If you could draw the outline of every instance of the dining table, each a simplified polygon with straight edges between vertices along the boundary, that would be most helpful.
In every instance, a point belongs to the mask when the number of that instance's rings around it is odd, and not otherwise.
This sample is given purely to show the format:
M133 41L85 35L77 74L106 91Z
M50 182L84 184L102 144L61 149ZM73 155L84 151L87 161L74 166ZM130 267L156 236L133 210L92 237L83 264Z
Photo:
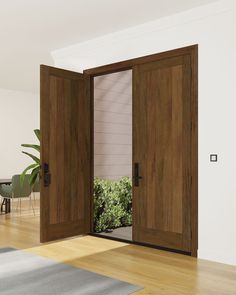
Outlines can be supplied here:
M7 198L4 198L4 196L0 207L1 208L0 210L2 214L4 212L6 214L11 212L11 199ZM11 185L12 181L11 179L0 179L0 185Z

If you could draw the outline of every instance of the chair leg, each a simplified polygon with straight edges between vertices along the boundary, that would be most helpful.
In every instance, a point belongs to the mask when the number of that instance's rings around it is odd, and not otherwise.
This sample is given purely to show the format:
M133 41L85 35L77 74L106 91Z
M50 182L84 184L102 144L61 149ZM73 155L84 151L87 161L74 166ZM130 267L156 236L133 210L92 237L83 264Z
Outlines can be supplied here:
M11 210L13 216L14 214L14 198L11 198Z
M35 217L35 211L32 200L32 195L30 195L29 198L29 204L31 208L32 206L32 209Z
M31 208L31 194L29 197L29 211Z
M6 199L4 197L1 204L1 211L2 213L4 209L3 209L5 205ZM5 210L6 212L6 209Z
M33 192L34 200L34 206L36 206L36 194L37 193Z
M20 201L18 197L17 199L17 203L15 211L17 212L19 205L19 201Z
M14 214L17 214L18 209L19 205L19 199L15 200L17 199L13 197L12 200L12 212L14 212Z
M3 212L4 203L4 199L5 198L1 199L1 212Z

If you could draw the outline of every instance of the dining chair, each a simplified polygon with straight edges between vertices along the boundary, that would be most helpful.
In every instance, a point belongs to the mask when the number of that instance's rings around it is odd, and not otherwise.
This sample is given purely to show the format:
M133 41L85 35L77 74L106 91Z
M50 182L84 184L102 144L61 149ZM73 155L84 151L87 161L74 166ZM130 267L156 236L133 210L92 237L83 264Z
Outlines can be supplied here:
M12 178L12 184L10 185L1 185L0 188L0 195L5 199L10 199L12 208L13 210L13 201L17 199L17 204L16 211L20 206L20 214L21 212L21 199L24 198L29 198L29 206L33 208L32 209L35 216L35 212L31 197L32 189L29 183L29 179L30 175L25 175L25 178L23 183L21 185L20 179L20 175L14 175Z

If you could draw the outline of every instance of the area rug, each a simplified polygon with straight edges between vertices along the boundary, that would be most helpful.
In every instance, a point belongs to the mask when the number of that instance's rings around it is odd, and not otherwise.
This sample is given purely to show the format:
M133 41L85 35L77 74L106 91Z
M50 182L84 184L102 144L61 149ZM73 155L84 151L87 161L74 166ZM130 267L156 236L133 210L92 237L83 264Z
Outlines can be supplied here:
M143 288L137 286L121 281L104 276L78 268L73 267L65 264L55 262L43 257L34 255L20 250L15 250L11 248L0 249L0 295L59 295L63 294L68 295L122 295L131 294Z
M7 248L0 248L0 254L3 253L10 252L11 251L15 251L16 249L9 247L5 247Z

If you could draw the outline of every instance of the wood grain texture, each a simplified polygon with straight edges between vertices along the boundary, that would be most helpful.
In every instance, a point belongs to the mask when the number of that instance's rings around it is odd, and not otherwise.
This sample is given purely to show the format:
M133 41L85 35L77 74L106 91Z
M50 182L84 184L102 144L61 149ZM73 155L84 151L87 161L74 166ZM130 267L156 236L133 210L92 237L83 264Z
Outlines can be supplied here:
M191 215L186 215L186 219L181 221L191 225L189 236L191 236L191 256L197 256L198 240L198 45L193 45L189 46L151 55L120 62L83 71L88 74L91 78L110 73L113 73L130 69L135 70L138 65L160 61L171 58L177 58L186 56L190 57L191 67L183 68L183 72L188 72L187 75L191 76L191 81L185 81L190 83L190 86L185 83L184 84L191 89L190 97L189 97L191 112L190 110L191 118L190 122L191 126L191 144L189 153L191 154L190 160L191 162L190 167L190 171L183 170L183 173L190 175L190 180L187 185L187 191L191 186L191 202L186 204L191 206ZM133 222L135 227L136 219L139 218L136 208L135 208L138 201L133 204L134 215L133 213ZM133 129L137 128L136 124L139 118L133 113ZM105 127L98 124L105 124L103 123L99 123L94 127L99 131ZM133 153L136 148L138 143L134 137L133 142ZM178 225L172 222L172 226L177 228L173 229L177 231L181 226L180 222ZM178 84L174 81L172 87L179 91ZM175 218L179 219L180 210L178 210L173 213L177 215ZM145 121L143 121L143 125L139 127L141 134L145 124ZM112 126L106 125L106 131L112 130ZM137 234L134 230L133 240L137 240ZM102 153L106 153L107 149L113 149L107 146ZM182 207L186 206L184 199L183 201ZM140 107L137 101L136 103L136 107ZM140 115L144 111L140 108ZM181 181L179 178L178 185L180 186ZM143 157L142 152L140 152L140 157ZM133 79L133 90L135 86ZM176 165L178 165L178 160L176 159ZM184 126L184 128L189 128L189 126ZM182 161L187 161L184 157ZM175 175L177 175L177 170L175 170ZM90 100L94 100L92 96ZM140 194L142 194L140 186ZM189 241L187 246L189 249ZM135 159L133 158L133 164ZM175 70L178 71L177 67ZM179 240L177 244L181 241ZM184 73L183 80L185 75ZM136 75L138 77L137 72ZM179 163L180 166L181 161Z
M177 254L169 253L144 247L102 239L88 236L45 246L28 249L32 253L44 256L60 262L66 261L71 266L78 267L104 275L131 283L143 286L144 289L134 294L169 295L209 295L213 294L220 295L234 295L236 284L236 267L228 266L181 255Z
M191 137L190 83L191 79L190 56L183 56L166 58L158 61L136 66L134 70L134 92L133 96L134 104L134 162L140 163L142 180L139 187L134 187L133 196L135 223L133 227L135 241L148 243L156 245L191 252L191 224L190 220L191 192L190 182L191 178L191 155L190 151Z
M236 267L212 262L178 254L119 242L88 236L43 244L39 244L39 215L33 216L32 210L28 211L28 201L23 204L23 213L0 215L0 247L12 247L30 252L53 260L99 273L100 274L129 282L133 284L141 285L145 288L136 294L149 295L220 295L235 295L236 285Z
M159 53L140 57L128 60L118 62L110 64L97 67L84 70L84 74L85 73L92 76L98 76L107 74L112 73L116 73L120 71L123 71L132 69L137 65L138 65L155 61L162 60L163 58L170 57L174 57L182 55L190 55L194 52L196 51L197 45L190 45L192 46L188 46Z
M45 66L41 66L41 165L43 168L44 163L48 163L51 177L51 183L47 188L41 181L41 241L46 241L75 235L89 232L90 214L89 194L90 184L90 117L89 80L85 76L81 74ZM44 177L44 171L42 171L42 177Z
M39 236L40 238L39 203L39 198L37 197L34 203L35 215L30 207L29 200L27 199L22 199L22 209L20 213L19 206L16 211L18 201L14 200L12 204L12 209L11 213L7 214L0 214L0 248L5 247L10 247L22 249L29 248L40 245Z

